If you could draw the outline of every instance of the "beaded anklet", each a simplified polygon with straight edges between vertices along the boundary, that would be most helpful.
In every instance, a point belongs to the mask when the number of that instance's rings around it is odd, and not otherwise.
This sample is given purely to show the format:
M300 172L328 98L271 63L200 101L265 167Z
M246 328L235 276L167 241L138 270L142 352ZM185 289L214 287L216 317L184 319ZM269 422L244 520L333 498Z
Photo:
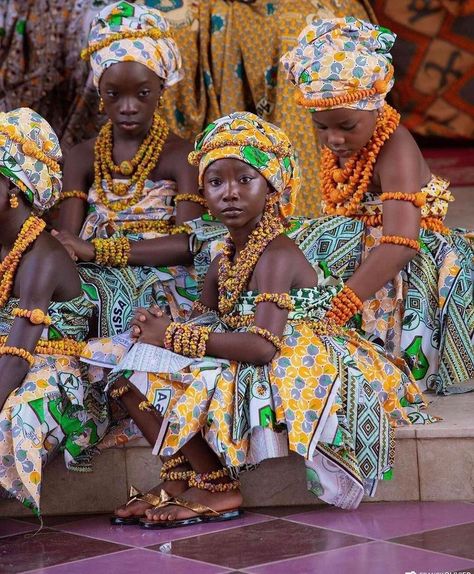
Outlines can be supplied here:
M275 335L268 330L264 328L259 327L253 324L246 332L255 334L265 339L271 343L277 350L281 350L282 345L280 337Z
M149 412L154 411L155 409L153 404L147 400L144 400L139 403L138 407L140 411Z
M380 244L387 243L398 245L406 246L417 251L420 251L420 246L419 241L410 238L399 236L381 236Z
M426 203L426 197L425 193L421 192L414 193L392 192L385 192L380 195L380 201L394 200L398 200L411 202L414 206L419 207L423 207Z
M164 462L161 468L160 473L160 480L168 480L172 481L177 480L187 480L191 478L196 473L192 470L180 471L175 471L171 470L181 465L188 464L189 466L189 462L184 455L180 455Z
M186 193L182 193L184 194L177 194L174 198L175 204L180 202L183 201L188 201L200 204L204 207L208 207L207 206L206 200L202 197L196 194Z
M116 399L120 399L123 395L127 393L132 389L131 385L127 384L115 388L110 391L110 394L111 398Z
M206 490L213 493L220 492L227 492L239 489L240 487L240 480L234 480L224 483L216 483L216 479L229 477L229 472L227 468L223 468L220 470L207 473L196 473L190 478L188 483L190 487L195 487L201 490Z
M71 198L77 198L87 202L88 198L88 194L82 191L78 190L73 190L69 191L65 191L61 193L60 197L58 202L61 202L66 199Z
M343 289L332 299L330 310L325 314L325 319L334 323L340 326L345 325L350 318L363 308L363 302L349 286L345 285Z
M23 309L18 307L14 307L12 311L12 316L17 317L27 318L33 325L37 325L44 324L48 326L51 325L52 321L51 319L45 312L38 308L31 310Z
M0 349L0 355L12 355L17 356L22 359L29 363L30 369L34 364L35 360L32 354L25 349L12 346L2 346Z
M288 293L263 293L258 295L255 299L255 304L263 302L270 302L274 303L281 309L286 309L290 311L294 310L294 305L292 299Z
M123 237L116 239L93 239L91 242L95 249L95 262L100 265L106 266L123 267L127 265L131 247L129 239L125 237Z

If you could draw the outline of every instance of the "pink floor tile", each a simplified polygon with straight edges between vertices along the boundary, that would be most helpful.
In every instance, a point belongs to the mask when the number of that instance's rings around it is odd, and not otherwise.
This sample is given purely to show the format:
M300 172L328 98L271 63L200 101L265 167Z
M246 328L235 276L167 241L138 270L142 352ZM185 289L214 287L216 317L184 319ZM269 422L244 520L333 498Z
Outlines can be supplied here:
M162 574L218 574L230 571L214 565L201 563L164 554L141 549L131 549L112 554L32 571L31 574L133 574L157 573Z
M31 531L35 531L38 527L33 524L24 522L18 520L6 518L4 519L0 519L0 537L10 536Z
M227 522L220 522L205 524L201 524L171 529L158 529L151 531L144 530L137 526L111 526L108 517L96 517L75 522L67 523L54 527L59 530L135 547L146 547L179 539L217 532L229 529L271 520L273 517L245 512L242 518Z
M331 573L370 574L418 574L422 572L443 573L447 572L464 571L474 566L474 562L460 558L404 547L390 543L378 541L370 543L354 546L272 564L268 564L253 568L246 568L246 572L254 574L327 574Z
M323 508L308 512L288 516L285 518L313 526L338 530L349 533L384 540L403 535L474 521L474 509L471 504L460 502L405 502L395 503L364 503L355 511L346 511L334 508Z

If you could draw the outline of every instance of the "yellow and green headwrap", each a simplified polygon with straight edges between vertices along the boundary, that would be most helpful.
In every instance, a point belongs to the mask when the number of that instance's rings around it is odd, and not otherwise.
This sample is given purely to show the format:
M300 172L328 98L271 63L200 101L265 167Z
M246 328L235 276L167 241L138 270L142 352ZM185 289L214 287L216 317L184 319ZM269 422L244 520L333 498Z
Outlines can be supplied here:
M199 166L199 185L203 186L203 176L206 169L211 163L219 159L230 158L241 160L256 169L268 182L279 195L279 205L280 213L285 217L292 214L295 206L296 196L301 184L300 171L295 152L286 134L278 127L249 112L234 112L213 122L195 139L195 151L189 155L190 164Z
M386 95L394 84L390 51L397 36L386 28L351 17L324 20L317 20L302 31L298 39L298 44L281 58L289 80L299 89L296 95L296 102L313 111L319 111L344 107L353 109L374 110L383 106Z
M29 108L19 108L8 112L0 114L0 172L14 183L25 195L27 200L40 212L48 209L54 205L60 196L62 184L62 177L61 168L58 162L63 158L57 136L47 121L41 116Z
M181 56L176 42L172 39L169 25L167 21L158 10L145 6L137 5L124 1L120 1L106 7L98 13L92 22L88 39L88 47L80 54L83 59L90 59L93 75L94 85L98 87L102 75L107 68L116 63L131 61L143 64L164 80L165 88L179 82L183 75L181 68L182 64Z

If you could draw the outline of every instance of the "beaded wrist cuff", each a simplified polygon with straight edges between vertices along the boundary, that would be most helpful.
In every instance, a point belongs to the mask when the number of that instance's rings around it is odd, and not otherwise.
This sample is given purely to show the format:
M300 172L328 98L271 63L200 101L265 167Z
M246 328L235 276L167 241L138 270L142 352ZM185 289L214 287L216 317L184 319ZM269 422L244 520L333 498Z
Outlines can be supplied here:
M246 332L255 334L265 339L274 345L277 350L280 350L282 346L281 339L277 336L272 333L268 330L257 326L253 324Z
M123 267L127 265L131 247L129 239L125 237L114 239L93 239L91 242L94 246L96 254L95 258L95 262L100 265L106 266Z

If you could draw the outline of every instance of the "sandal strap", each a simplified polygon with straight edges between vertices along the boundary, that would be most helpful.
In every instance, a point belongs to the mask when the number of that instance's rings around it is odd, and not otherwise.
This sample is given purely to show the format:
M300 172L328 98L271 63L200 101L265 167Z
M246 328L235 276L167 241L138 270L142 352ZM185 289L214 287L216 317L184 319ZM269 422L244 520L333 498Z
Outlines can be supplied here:
M166 502L165 506L173 505L180 506L189 510L190 510L198 515L207 515L218 516L221 514L215 510L205 505L195 502L190 501L182 497L171 497L169 501Z
M142 493L133 486L131 486L128 500L126 506L136 501L142 501L148 504L153 507L157 508L170 497L163 489L160 491L160 495L156 495L149 491L145 493Z

